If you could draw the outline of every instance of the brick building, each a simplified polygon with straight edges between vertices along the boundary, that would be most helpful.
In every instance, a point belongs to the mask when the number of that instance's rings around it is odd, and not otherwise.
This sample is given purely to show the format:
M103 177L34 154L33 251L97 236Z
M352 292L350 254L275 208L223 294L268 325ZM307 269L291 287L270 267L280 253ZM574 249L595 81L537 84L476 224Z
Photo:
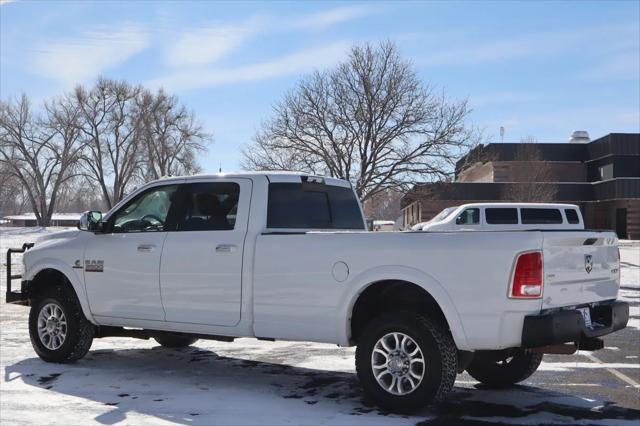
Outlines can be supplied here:
M409 226L429 219L446 207L473 202L522 201L557 202L579 204L585 219L585 225L591 229L614 229L621 238L640 239L640 133L627 134L613 133L592 141L582 135L572 142L528 144L518 143L496 143L479 146L456 163L455 182L428 183L416 185L401 201L405 224ZM527 194L532 191L538 194Z

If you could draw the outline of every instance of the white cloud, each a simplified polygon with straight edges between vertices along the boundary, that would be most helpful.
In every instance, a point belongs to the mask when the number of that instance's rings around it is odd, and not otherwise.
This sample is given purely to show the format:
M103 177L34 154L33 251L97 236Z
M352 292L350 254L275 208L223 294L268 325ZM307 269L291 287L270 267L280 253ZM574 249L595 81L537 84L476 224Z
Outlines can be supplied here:
M368 5L358 5L352 6L340 7L320 12L307 15L294 20L291 24L291 28L308 29L323 29L336 24L345 22L356 19L378 12L379 8Z
M146 48L150 45L151 39L149 32L144 28L136 26L127 26L117 30L101 30L86 32L75 38L70 38L43 43L34 48L31 58L35 73L67 83L75 83L84 81L95 77L105 70L115 67Z
M176 39L168 42L165 52L165 56L168 63L173 66L181 66L200 65L212 63L242 44L259 30L260 23L257 19L253 19L248 22L236 25L230 25L212 24L184 32L178 35Z
M237 67L199 70L179 72L148 82L152 86L163 86L172 91L178 91L251 81L254 81L309 72L317 68L329 66L343 58L350 46L348 42L338 42L321 47L315 47L268 61Z
M0 0L0 6L6 4L15 2L17 0Z
M451 66L474 65L499 62L520 59L525 60L529 58L547 57L571 51L582 51L587 45L590 52L606 52L623 49L631 52L635 46L635 53L631 54L637 58L637 42L631 41L638 38L638 32L637 25L612 25L608 26L580 28L558 31L549 31L476 41L476 34L468 33L453 40L447 38L446 49L438 49L439 42L435 44L431 34L424 34L423 42L431 43L432 51L416 62L419 66ZM435 34L434 38L441 38Z
M214 63L235 49L239 48L252 38L269 34L296 31L321 30L337 24L346 22L381 11L381 7L366 5L339 7L315 13L285 19L277 17L257 16L243 22L233 24L211 23L201 25L194 29L180 32L172 39L167 41L164 55L167 63L174 67L197 66Z
M490 40L479 43L465 42L463 46L452 46L446 50L436 51L432 54L428 54L420 61L420 65L438 66L443 65L459 65L476 64L528 57L534 55L547 55L556 53L565 49L568 44L573 44L581 39L580 35L567 33L561 36L554 34L536 34L506 39L498 39Z
M609 79L632 80L637 80L640 75L640 56L637 48L612 56L607 56L603 58L595 65L582 72L580 76L588 80L605 80Z
M470 96L469 99L469 103L474 107L490 105L511 104L524 103L542 101L549 101L549 95L536 92L527 92L505 91L497 92Z

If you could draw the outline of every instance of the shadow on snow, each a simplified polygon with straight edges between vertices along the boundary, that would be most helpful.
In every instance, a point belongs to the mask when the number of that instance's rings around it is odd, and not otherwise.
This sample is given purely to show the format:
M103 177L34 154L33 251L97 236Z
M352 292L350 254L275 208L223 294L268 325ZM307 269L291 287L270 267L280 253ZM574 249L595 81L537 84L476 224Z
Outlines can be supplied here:
M204 424L221 421L221 415L237 421L246 415L244 423L286 417L295 421L297 413L314 420L331 419L342 422L334 416L366 416L362 419L352 418L353 423L365 423L385 415L388 421L426 425L464 425L487 424L555 423L606 424L615 419L622 423L631 423L640 418L640 410L626 409L607 402L588 400L570 395L529 386L517 386L502 390L456 387L445 402L436 408L427 408L411 417L391 414L380 410L364 398L356 376L350 373L319 370L220 356L213 352L196 348L170 349L156 347L152 349L107 350L92 351L83 360L71 365L47 364L34 357L6 367L5 381L21 380L27 384L63 394L87 399L113 407L110 411L99 415L94 419L103 424L112 424L125 420L128 412L135 412L182 424Z

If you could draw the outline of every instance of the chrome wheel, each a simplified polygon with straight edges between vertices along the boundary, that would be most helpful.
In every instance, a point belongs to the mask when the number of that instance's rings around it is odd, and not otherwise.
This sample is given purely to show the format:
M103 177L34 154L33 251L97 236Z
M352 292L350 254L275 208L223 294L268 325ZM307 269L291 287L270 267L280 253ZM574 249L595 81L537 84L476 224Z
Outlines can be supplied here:
M55 303L48 303L42 307L38 315L37 328L39 338L42 344L49 350L58 350L63 344L67 335L67 321L64 313L59 305Z
M425 374L425 360L422 351L417 343L408 335L398 332L393 332L385 335L376 342L371 357L371 363L374 376L379 385L389 393L401 396L409 394L415 390L421 383Z

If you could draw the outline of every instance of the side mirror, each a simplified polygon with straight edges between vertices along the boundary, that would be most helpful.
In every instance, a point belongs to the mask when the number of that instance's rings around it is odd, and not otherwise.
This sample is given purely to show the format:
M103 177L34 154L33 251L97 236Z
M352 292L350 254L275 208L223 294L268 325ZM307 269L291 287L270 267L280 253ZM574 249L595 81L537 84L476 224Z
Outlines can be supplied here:
M82 214L77 225L78 229L86 231L98 231L102 222L102 213L99 211L87 211Z
M464 224L464 220L462 216L458 216L456 219L456 225L459 225Z

